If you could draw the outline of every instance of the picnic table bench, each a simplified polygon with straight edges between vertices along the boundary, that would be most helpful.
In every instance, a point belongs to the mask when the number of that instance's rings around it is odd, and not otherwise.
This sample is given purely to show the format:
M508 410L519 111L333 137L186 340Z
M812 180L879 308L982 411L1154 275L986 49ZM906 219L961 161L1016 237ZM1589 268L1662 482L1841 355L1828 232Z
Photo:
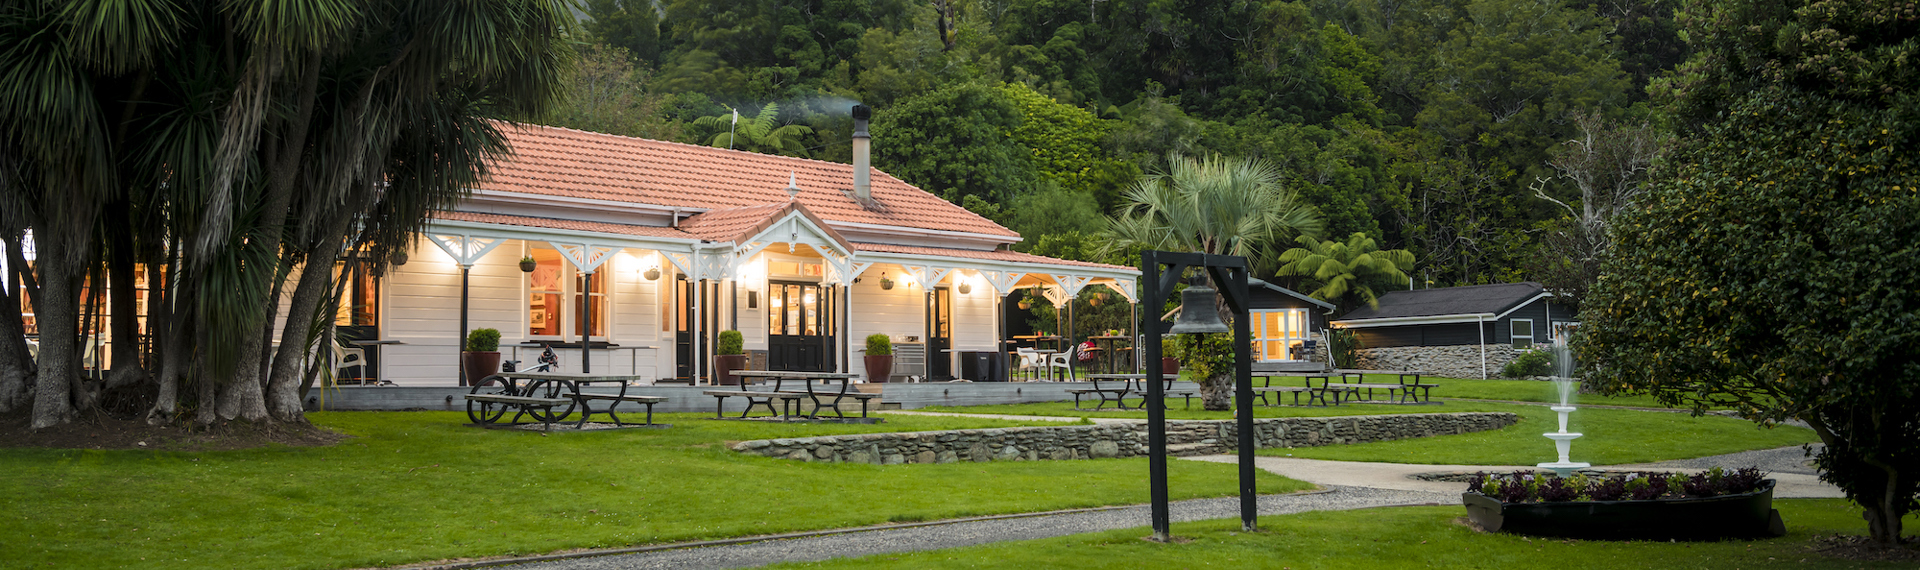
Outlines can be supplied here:
M716 398L716 418L724 418L724 400L729 397L745 397L749 405L739 418L746 418L756 405L765 405L772 415L780 417L798 417L800 401L804 397L812 402L813 408L804 418L820 420L820 408L831 408L838 419L848 418L840 408L842 402L849 399L858 401L861 405L861 419L869 417L869 401L880 396L851 390L851 379L858 375L843 373L746 370L734 371L735 376L741 378L742 385L740 390L709 390L702 393ZM758 385L765 387L771 385L769 390L748 390L748 381L756 378L765 380ZM816 383L823 384L839 382L839 390L816 390ZM782 401L782 409L777 411L771 406L774 400ZM785 382L798 382L794 389L787 389ZM831 402L824 402L822 398L830 398Z
M1326 396L1332 390L1337 404L1339 397L1339 392L1333 390L1328 384L1333 374L1322 372L1255 372L1254 375L1262 379L1262 385L1251 388L1263 405L1278 405L1279 394L1291 394L1294 406L1300 406L1300 396L1305 393L1308 397L1307 406L1318 400L1323 407L1329 406ZM1273 386L1272 382L1275 377L1304 379L1302 386ZM1275 403L1269 404L1267 400L1267 394L1273 394ZM1313 384L1314 379L1319 379L1322 384L1316 388Z
M1372 401L1372 391L1376 389L1383 390L1391 397L1397 394L1397 403L1413 403L1432 404L1430 390L1439 384L1422 383L1420 378L1424 373L1416 371L1341 369L1333 371L1341 376L1343 382L1332 384L1333 387L1341 389L1343 394L1351 394L1356 398L1361 398L1359 390L1367 390L1365 400ZM1396 376L1396 382L1391 384L1364 382L1367 374ZM1420 390L1416 395L1415 390Z
M468 415L475 425L495 425L508 409L517 411L507 424L517 425L521 417L529 416L550 428L552 423L568 417L577 409L581 415L574 427L582 427L596 414L605 414L617 426L630 425L617 415L616 408L623 402L645 405L646 409L646 423L637 425L653 426L653 405L665 401L666 397L626 394L629 383L643 378L635 375L540 372L502 372L487 376L474 386L466 397ZM594 384L616 384L619 388L618 393L588 392L581 390ZM595 401L610 402L603 407L596 407ZM565 409L555 413L563 405Z
M1119 409L1127 409L1123 398L1130 396L1140 396L1144 401L1134 409L1145 409L1147 393L1147 374L1089 374L1085 376L1094 382L1094 389L1078 389L1066 391L1075 394L1075 410L1081 409L1080 398L1083 394L1091 393L1101 395L1102 401L1094 410L1101 409L1105 404L1109 394L1113 394L1113 398ZM1191 398L1195 393L1190 390L1173 390L1173 384L1177 376L1163 376L1163 398L1167 396L1178 396L1183 397L1186 408L1191 409ZM1118 380L1122 382L1118 389L1102 386L1101 380L1111 381Z

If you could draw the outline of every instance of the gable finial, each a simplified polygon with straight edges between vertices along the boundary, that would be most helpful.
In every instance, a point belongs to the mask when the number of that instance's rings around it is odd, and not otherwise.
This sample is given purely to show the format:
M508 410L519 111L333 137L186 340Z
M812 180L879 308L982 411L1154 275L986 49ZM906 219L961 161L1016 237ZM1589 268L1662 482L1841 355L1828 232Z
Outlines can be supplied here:
M800 189L797 185L797 175L795 171L790 171L789 185L787 186L786 190L789 195L791 200L797 199L797 195L800 191Z

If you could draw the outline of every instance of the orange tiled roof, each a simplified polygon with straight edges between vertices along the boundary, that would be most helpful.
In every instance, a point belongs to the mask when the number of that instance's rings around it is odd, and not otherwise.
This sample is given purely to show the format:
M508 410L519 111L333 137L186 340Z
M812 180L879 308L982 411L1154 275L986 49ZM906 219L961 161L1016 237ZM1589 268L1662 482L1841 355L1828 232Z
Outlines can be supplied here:
M560 219L552 218L507 215L443 210L434 212L434 218L452 221L461 221L530 227L666 238L699 239L693 235L676 228Z
M719 210L710 210L683 220L678 227L682 230L706 240L724 242L742 242L761 232L792 212L799 212L827 234L829 238L844 245L848 242L801 203L795 200L780 203Z
M872 224L1017 237L1017 233L875 169L871 177L872 194L882 207L867 209L842 191L852 187L852 165L587 132L557 127L504 124L502 128L514 153L492 164L489 176L479 187L486 190L618 201L669 207L727 209L786 202L788 175L793 174L802 190L796 199L821 219L837 222Z
M857 251L922 255L977 259L1006 262L1042 264L1064 266L1094 267L1107 269L1138 270L1131 267L1098 263L1060 259L1006 250L975 250L894 245L856 242L852 244Z

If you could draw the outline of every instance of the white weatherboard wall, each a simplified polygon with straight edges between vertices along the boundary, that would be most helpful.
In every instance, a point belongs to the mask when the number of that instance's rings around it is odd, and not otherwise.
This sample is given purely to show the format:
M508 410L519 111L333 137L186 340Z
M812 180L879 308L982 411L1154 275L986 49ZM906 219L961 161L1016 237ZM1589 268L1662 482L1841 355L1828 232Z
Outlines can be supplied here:
M382 347L382 377L404 386L435 386L456 384L458 371L460 282L458 265L436 247L424 243L413 251L411 262L390 272L383 284L382 338L405 343ZM594 351L595 370L658 377L662 370L671 372L671 352L668 343L660 340L657 294L665 280L647 282L641 275L652 251L628 249L603 266L611 293L610 342L627 346L653 345L661 348L636 350L631 356L626 350ZM518 260L527 252L527 243L510 239L473 265L469 283L469 329L492 328L500 330L503 345L527 340L526 275L518 269ZM579 349L556 349L563 371L581 371ZM520 349L519 358L527 366L539 355L537 349ZM513 359L513 349L502 346L503 359Z
M903 281L904 271L899 265L876 264L860 276L860 282L852 286L849 362L849 372L865 376L864 353L860 352L868 335L878 333L894 336L926 337L926 289L919 284L909 285ZM981 282L972 282L970 294L963 295L958 292L959 279L969 272L957 271L939 286L948 287L952 297L953 323L953 348L958 351L994 351L996 342L992 288ZM879 285L882 274L896 282L892 290L883 290ZM948 359L953 368L944 375L956 375L959 358Z
M893 336L925 336L925 291L918 285L908 286L903 279L906 274L900 266L889 264L875 264L859 277L859 282L852 285L849 330L849 372L866 377L863 350L866 336L877 333ZM880 285L883 274L895 283L893 290L883 290Z

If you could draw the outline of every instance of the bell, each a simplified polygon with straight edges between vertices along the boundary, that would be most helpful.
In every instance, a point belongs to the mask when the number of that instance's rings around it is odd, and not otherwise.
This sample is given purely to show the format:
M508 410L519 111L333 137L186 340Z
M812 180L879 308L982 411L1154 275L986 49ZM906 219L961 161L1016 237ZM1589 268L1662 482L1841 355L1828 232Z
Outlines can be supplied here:
M1213 288L1202 286L1192 286L1182 292L1181 312L1175 324L1167 330L1167 334L1197 334L1230 332L1230 327L1219 319L1215 301L1217 292Z

